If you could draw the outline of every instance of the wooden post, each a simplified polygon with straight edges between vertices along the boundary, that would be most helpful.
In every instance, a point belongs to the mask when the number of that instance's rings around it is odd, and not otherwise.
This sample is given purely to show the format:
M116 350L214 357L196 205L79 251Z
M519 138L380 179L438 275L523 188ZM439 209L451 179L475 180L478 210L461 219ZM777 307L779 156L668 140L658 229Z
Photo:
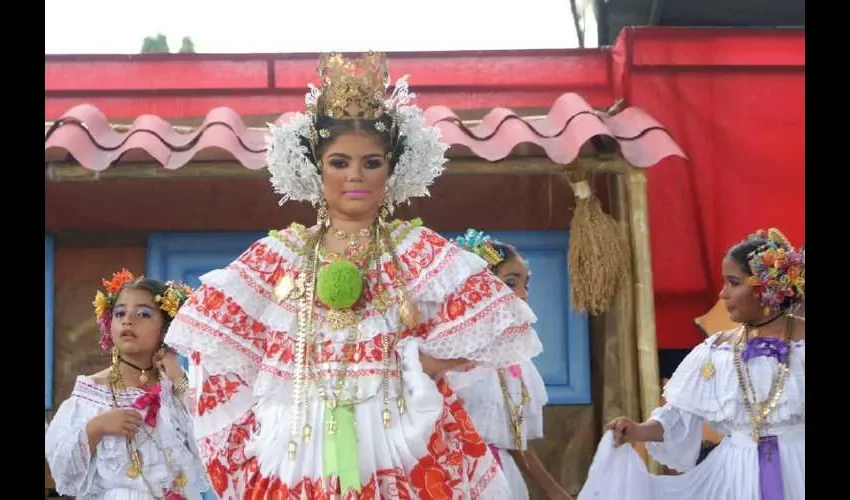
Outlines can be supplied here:
M634 283L637 351L642 414L642 420L647 420L654 408L658 406L661 396L655 323L654 299L648 221L648 202L645 173L642 169L631 167L626 170L630 215L630 226ZM657 474L660 470L659 463L649 459L650 471Z

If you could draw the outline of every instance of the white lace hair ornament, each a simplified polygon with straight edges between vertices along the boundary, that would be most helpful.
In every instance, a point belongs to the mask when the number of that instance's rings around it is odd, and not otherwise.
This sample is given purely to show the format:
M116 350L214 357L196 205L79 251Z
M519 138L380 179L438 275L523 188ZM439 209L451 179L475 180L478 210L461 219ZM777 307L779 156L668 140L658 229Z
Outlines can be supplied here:
M338 54L328 54L321 56L318 67L322 88L317 88L310 84L305 100L308 110L304 113L292 113L290 120L268 125L266 161L274 191L282 196L280 206L289 201L306 201L317 207L322 198L322 184L316 149L320 137L328 138L328 130L318 129L317 123L325 117L333 119L358 119L375 120L375 129L383 133L388 122L393 145L401 139L403 143L392 174L387 182L384 202L390 212L396 206L416 197L430 196L428 188L444 170L448 146L440 142L440 129L425 124L422 110L409 102L416 97L409 89L406 75L397 81L391 94L387 97L389 78L386 59L383 54L370 53L357 60L349 60Z

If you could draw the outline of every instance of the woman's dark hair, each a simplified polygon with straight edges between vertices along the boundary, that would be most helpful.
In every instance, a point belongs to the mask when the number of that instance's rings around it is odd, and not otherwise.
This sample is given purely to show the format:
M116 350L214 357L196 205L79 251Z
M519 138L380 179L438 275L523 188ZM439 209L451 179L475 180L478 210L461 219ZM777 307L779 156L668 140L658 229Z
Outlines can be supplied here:
M519 255L515 247L498 241L492 240L490 242L493 247L502 255L503 261L496 265L491 267L491 271L494 273L497 273L500 267L506 262L513 259L517 258Z
M398 130L391 115L385 113L376 119L337 119L321 116L316 119L315 126L318 137L315 146L315 158L310 159L317 164L328 145L341 135L348 133L361 131L377 137L385 151L390 154L389 159L389 170L391 175L405 147L405 138L399 135ZM307 139L303 138L302 143L312 154L312 150Z
M156 297L164 296L169 287L162 281L150 278L142 277L133 280L124 284L116 295L116 297L126 289L144 290L150 293L156 304ZM163 334L165 333L173 318L158 306L156 309L161 315L163 320Z
M754 238L739 243L731 248L727 253L728 257L734 261L747 276L752 275L752 271L749 262L752 254L758 251L770 243L768 240L761 238ZM794 304L795 300L792 298L785 298L780 307L780 311L785 311L791 308Z
M752 274L749 263L750 259L750 254L757 251L769 243L766 239L750 239L737 244L730 249L727 254L741 269L745 273L748 275Z

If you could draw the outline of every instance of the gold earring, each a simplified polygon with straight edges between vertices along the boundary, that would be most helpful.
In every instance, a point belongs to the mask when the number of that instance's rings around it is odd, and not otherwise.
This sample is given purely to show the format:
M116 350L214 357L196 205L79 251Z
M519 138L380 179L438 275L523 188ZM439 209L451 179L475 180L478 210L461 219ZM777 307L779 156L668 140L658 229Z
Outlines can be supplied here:
M319 202L317 209L317 224L321 227L329 227L329 213L326 200L323 197Z
M763 313L765 317L769 316L771 314L771 310L770 307L765 307Z
M389 217L389 208L387 202L382 202L379 209L378 216L378 222L380 225L384 225Z

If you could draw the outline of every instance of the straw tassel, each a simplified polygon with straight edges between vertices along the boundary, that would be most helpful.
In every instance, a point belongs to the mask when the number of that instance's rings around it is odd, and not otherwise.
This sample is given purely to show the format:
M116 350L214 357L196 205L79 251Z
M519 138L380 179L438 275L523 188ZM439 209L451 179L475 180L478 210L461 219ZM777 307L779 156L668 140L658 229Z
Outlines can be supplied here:
M571 300L573 307L576 311L597 315L607 310L624 277L629 270L629 249L617 221L604 212L598 199L593 195L588 181L582 180L570 183L575 197L575 209L571 224L568 261L570 272Z

